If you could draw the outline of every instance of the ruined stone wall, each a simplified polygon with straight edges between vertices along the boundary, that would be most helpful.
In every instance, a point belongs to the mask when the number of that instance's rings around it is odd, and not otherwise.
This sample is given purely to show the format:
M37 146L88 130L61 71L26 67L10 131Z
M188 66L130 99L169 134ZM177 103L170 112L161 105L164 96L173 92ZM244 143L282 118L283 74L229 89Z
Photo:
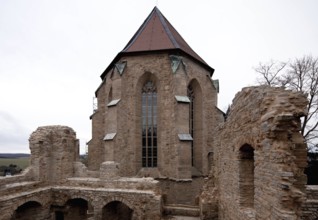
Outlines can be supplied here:
M305 191L306 177L303 172L306 165L306 145L303 138L299 132L300 128L300 117L306 114L307 99L304 95L279 88L261 87L249 87L243 89L235 97L231 106L231 110L226 122L220 127L215 146L215 154L216 166L213 176L216 181L214 186L218 189L218 198L219 219L300 219L301 213L301 206L305 198Z
M76 160L78 160L79 154L79 144L75 133L72 128L65 126L44 126L39 128L31 134L29 141L30 142L31 158L30 164L33 171L34 180L44 182L57 183L65 180L65 179L74 175L74 167L73 165Z
M12 184L10 188L16 188L6 195L1 194L0 199L0 209L1 215L0 219L5 220L21 219L25 218L34 219L49 219L50 214L49 213L49 204L51 201L51 190L47 187L42 187L38 186L35 188L29 186L31 185L25 185L24 188L20 188L17 183L16 185Z
M31 164L29 170L21 175L13 177L4 177L0 184L0 209L1 215L0 219L7 220L18 219L22 220L31 219L102 219L102 216L108 213L105 207L109 204L117 204L117 208L121 210L125 210L125 217L129 216L133 219L154 219L159 220L161 215L161 191L156 180L152 178L120 178L117 174L117 170L116 163L110 162L106 162L100 171L103 178L75 177L75 166L80 177L86 173L80 173L80 163L77 159L78 155L78 143L75 133L71 128L64 126L45 126L39 128L31 134L29 141L31 152ZM116 213L112 213L115 219L121 216Z
M161 196L151 190L135 189L102 188L70 186L52 186L50 187L39 187L35 190L17 190L9 196L0 196L0 207L1 215L0 219L4 220L23 219L55 219L56 216L60 214L66 219L88 219L101 220L105 206L113 202L118 202L130 208L132 212L132 219L152 219L157 220L161 219Z
M192 181L182 181L164 180L160 180L159 184L163 198L164 202L166 205L173 204L181 204L194 206L198 206L199 204L199 196L202 189L203 182L203 178L193 178Z
M8 185L19 182L32 181L34 180L32 168L28 167L26 169L22 171L23 172L17 175L9 176L1 176L0 179L1 184L0 185L0 190L2 190L3 186Z
M52 203L56 206L63 206L71 199L77 198L81 198L87 201L90 211L96 220L102 219L103 210L109 203L114 202L119 202L129 207L133 212L133 219L150 219L159 220L161 215L161 196L155 194L151 191L143 190L106 189L99 188L99 189L86 188L82 187L80 188L76 187L70 188L60 187L62 188L54 188L53 191Z
M17 208L13 214L12 219L16 220L20 220L39 219L49 219L50 215L49 216L49 211L44 209L40 203L32 201L28 201L30 202L25 203Z
M302 218L300 219L307 220L314 220L318 218L318 186L316 185L307 185L306 188L306 193L307 197L305 202L303 203L302 208Z

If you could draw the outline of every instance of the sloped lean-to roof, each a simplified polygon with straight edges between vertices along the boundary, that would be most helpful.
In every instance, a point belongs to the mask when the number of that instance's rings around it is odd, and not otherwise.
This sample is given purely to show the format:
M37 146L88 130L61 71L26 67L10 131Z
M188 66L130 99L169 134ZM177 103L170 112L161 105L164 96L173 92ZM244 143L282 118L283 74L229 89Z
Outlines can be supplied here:
M187 55L198 62L209 70L212 76L214 70L196 53L192 49L186 42L182 37L170 23L162 14L156 6L138 30L125 47L115 58L108 68L104 72L101 76L102 80L113 64L119 60L121 56L125 55L141 53L157 52L164 51L178 51Z

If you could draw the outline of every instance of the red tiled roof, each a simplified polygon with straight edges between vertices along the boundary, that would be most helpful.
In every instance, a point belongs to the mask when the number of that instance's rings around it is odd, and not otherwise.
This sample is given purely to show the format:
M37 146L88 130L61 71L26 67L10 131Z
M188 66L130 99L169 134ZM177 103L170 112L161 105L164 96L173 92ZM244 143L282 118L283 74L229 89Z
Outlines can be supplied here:
M152 51L172 49L180 49L189 55L203 63L206 64L204 60L200 56L195 53L182 37L170 23L161 13L159 9L156 6L136 33L123 50L122 52L131 52Z
M125 47L116 57L111 64L111 65L123 55L123 54L128 55L133 52L133 54L142 52L142 53L154 51L175 50L181 51L191 57L197 61L202 64L210 70L212 75L214 70L196 53L195 53L182 37L163 15L161 13L156 6L138 30ZM110 68L108 67L101 76L103 79Z

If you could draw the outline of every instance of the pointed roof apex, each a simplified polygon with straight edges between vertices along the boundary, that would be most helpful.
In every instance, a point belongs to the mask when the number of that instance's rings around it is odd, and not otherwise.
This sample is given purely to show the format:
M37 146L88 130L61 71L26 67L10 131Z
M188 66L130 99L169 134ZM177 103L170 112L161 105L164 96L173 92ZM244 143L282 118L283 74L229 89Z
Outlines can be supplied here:
M211 77L215 69L212 68L196 53L191 48L182 37L170 23L162 14L158 8L154 6L154 8L146 19L128 43L120 53L116 57L113 62L119 59L122 55L126 55L139 53L143 53L165 51L175 51L183 53L189 56L193 59L206 67L211 73ZM101 76L103 79L109 68L107 68Z
M172 33L169 27L173 27L170 24L161 13L157 7L155 7L150 14L129 42L125 47L122 52L145 51L154 50L171 49L180 48L180 47L175 37Z
M191 49L191 48L182 37L170 23L162 14L158 8L154 6L154 8L150 14L129 42L121 52L139 52L164 50L179 49L201 62L207 65L204 60Z

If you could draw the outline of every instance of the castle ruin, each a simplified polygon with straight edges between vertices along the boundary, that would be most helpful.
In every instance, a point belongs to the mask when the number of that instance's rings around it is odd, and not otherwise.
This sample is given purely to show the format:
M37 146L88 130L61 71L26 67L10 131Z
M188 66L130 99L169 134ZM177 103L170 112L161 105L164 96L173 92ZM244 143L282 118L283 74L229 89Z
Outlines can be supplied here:
M99 105L90 117L92 124L92 138L88 144L88 165L84 165L79 159L79 144L74 130L66 126L42 126L32 133L29 140L31 153L30 166L20 175L0 178L0 219L7 220L78 220L125 219L140 220L182 219L259 220L266 219L281 220L318 220L318 187L308 186L304 170L307 165L307 146L300 132L301 117L306 115L307 98L303 94L283 89L264 86L243 88L234 98L229 111L226 115L217 108L217 97L219 90L219 81L213 79L214 70L197 54L191 48L156 6L122 51L118 54L101 75L102 82L95 93Z

